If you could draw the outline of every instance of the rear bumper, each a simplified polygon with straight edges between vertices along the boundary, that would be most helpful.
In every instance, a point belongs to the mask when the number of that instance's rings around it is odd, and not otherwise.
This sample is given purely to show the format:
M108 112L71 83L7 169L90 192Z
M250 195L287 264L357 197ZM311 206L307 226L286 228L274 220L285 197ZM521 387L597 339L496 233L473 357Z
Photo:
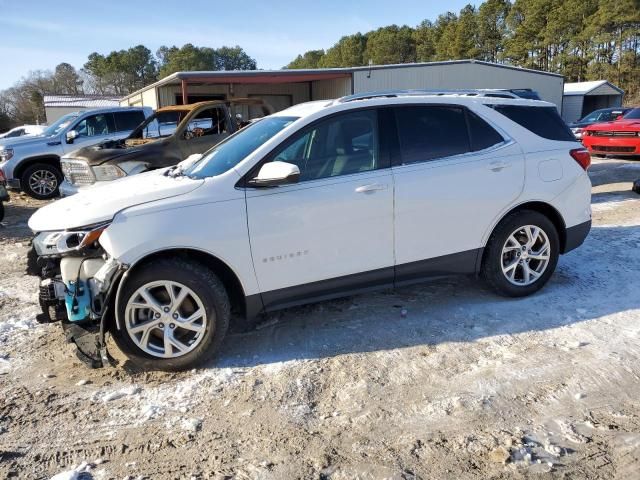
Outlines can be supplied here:
M589 221L567 228L566 233L566 238L565 247L562 253L566 253L580 246L584 241L588 235L590 231L592 223L590 219Z
M618 155L640 155L640 137L597 137L584 135L581 141L591 154Z

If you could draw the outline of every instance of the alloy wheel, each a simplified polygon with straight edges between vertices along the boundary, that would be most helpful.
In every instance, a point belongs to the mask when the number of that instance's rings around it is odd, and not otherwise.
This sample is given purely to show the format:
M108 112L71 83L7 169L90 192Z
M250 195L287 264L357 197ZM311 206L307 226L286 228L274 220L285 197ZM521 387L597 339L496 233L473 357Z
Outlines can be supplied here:
M47 196L53 194L58 186L58 180L54 173L48 170L36 170L29 178L29 188L38 195Z
M548 236L540 227L533 225L527 225L518 228L508 236L502 250L501 261L502 272L509 282L517 286L527 286L536 282L546 270L550 260L551 246Z
M125 309L125 327L129 336L137 346L147 354L161 358L174 358L182 356L195 349L203 339L207 324L207 315L202 301L194 291L179 282L162 280L148 283L140 287L130 296Z

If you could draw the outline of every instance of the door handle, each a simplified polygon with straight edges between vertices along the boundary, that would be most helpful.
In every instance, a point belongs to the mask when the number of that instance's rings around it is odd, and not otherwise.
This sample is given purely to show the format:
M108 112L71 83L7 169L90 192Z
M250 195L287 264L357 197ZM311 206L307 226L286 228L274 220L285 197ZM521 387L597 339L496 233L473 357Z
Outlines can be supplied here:
M489 164L490 171L491 170L495 172L498 172L502 170L511 166L512 165L508 162L504 161L494 161Z
M370 185L365 185L357 187L355 190L356 193L371 193L379 190L383 190L387 188L387 185L383 184L368 184Z

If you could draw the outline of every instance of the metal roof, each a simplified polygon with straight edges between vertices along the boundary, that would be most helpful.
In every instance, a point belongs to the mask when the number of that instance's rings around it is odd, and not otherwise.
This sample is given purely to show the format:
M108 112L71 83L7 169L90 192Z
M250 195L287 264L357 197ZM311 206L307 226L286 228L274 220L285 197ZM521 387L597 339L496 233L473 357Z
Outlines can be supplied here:
M50 107L81 108L94 108L118 106L120 105L120 98L113 96L81 95L44 95L43 100L45 108Z
M604 85L607 85L621 94L625 92L609 82L605 80L599 80L597 81L576 82L570 83L564 83L564 95L588 95L592 91Z
M450 61L363 66L357 67L314 69L251 70L241 71L196 71L176 72L160 80L134 92L124 97L123 100L139 94L144 91L165 85L178 84L185 80L191 84L204 83L289 83L349 77L355 72L361 71L426 67L432 67L444 65L467 64L475 64L518 71L563 78L560 74L476 60L454 60Z

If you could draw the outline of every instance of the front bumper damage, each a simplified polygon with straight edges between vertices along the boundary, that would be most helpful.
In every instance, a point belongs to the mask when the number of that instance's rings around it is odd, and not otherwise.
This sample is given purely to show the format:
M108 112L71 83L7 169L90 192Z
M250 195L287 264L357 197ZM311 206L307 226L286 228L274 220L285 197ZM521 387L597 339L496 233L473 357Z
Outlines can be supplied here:
M101 251L86 251L82 255L55 257L39 256L33 245L29 252L27 273L41 277L39 296L39 301L42 311L36 318L39 323L60 322L68 342L77 345L76 354L81 361L93 369L116 364L106 348L106 334L109 321L113 316L114 295L122 277L127 268Z

